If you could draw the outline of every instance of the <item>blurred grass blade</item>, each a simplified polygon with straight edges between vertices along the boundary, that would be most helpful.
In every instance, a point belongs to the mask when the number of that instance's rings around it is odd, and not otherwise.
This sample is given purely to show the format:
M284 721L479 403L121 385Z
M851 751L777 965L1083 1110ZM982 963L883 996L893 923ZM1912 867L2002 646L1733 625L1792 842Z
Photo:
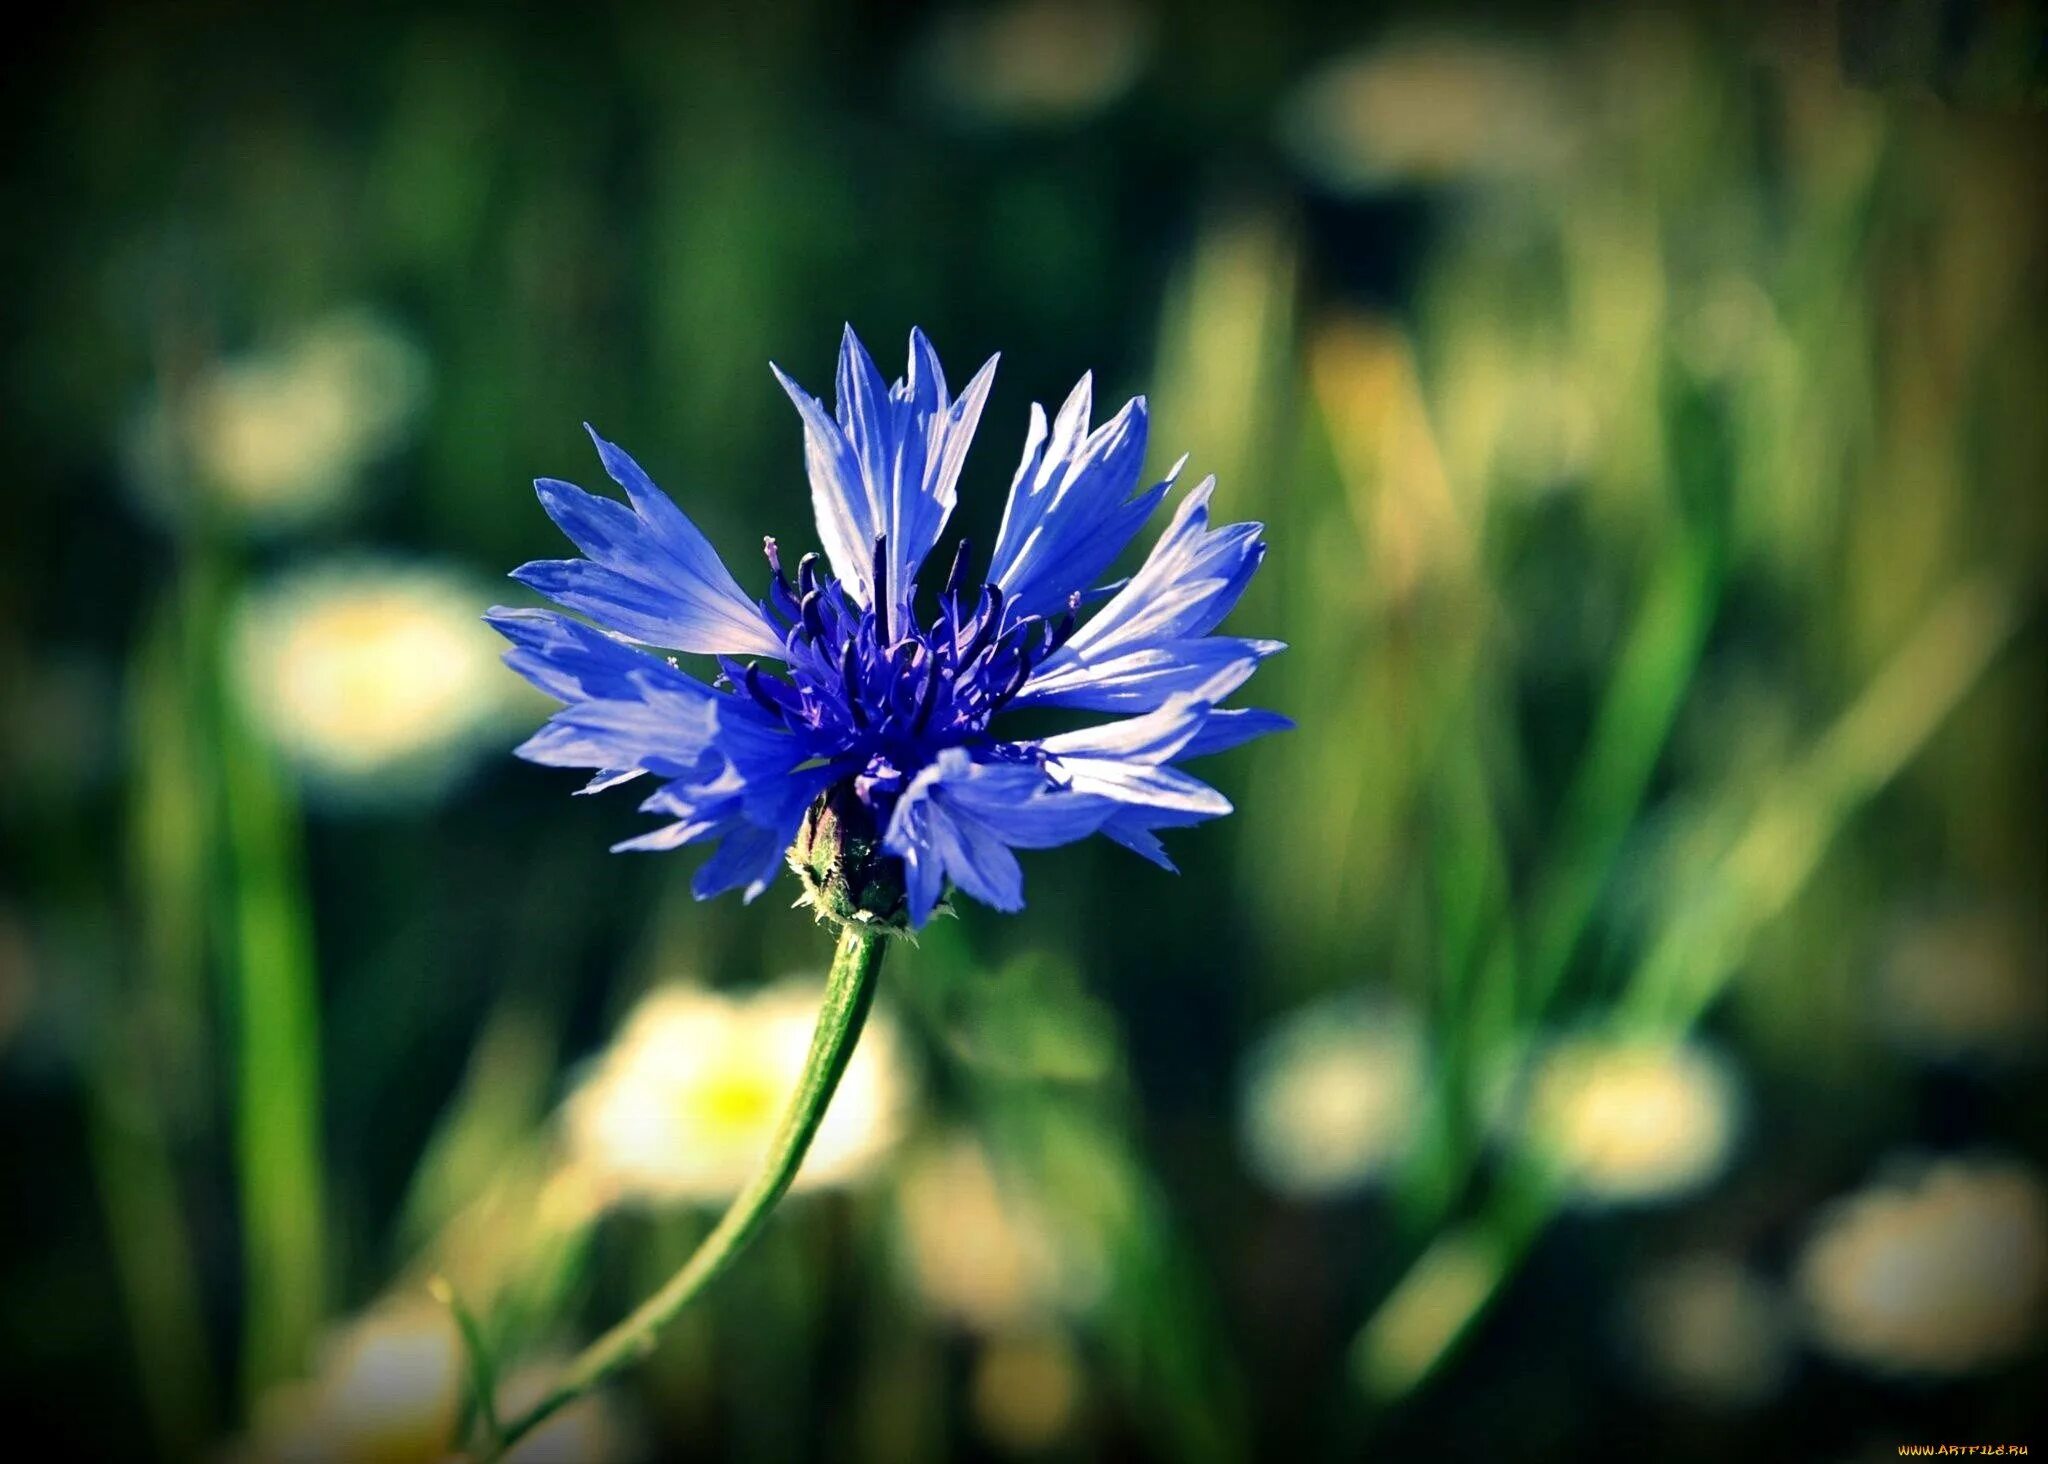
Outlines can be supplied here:
M1636 971L1616 1015L1625 1027L1676 1036L1692 1026L1737 969L1757 928L1798 896L1842 822L1905 767L1975 684L2015 629L2018 617L2011 591L1990 579L1971 579L1948 593L1860 696L1763 800L1760 810L1695 893L1673 914ZM1526 1159L1514 1164L1478 1221L1438 1237L1357 1333L1353 1348L1354 1373L1370 1399L1383 1404L1399 1401L1431 1376L1485 1311L1557 1208L1557 1186Z
M445 1278L437 1276L430 1281L429 1289L434 1299L450 1310L462 1343L468 1375L468 1399L460 1414L451 1446L459 1448L468 1437L472 1420L482 1426L484 1444L497 1447L504 1435L497 1409L497 1382L494 1362L478 1321Z
M1114 1115L1095 1111L1094 1100L1021 1087L992 1087L985 1092L982 1119L1001 1164L1015 1166L1040 1193L1057 1197L1062 1214L1103 1256L1106 1287L1089 1324L1106 1356L1111 1381L1146 1426L1161 1457L1201 1464L1240 1459L1248 1452L1248 1419L1244 1384L1220 1323L1218 1304L1203 1268L1189 1251L1166 1199Z
M1603 700L1589 746L1565 796L1559 830L1546 874L1533 895L1523 1000L1527 1016L1539 1019L1552 1000L1650 784L1650 780L1697 669L1718 597L1719 553L1703 539L1681 531L1656 566Z
M1621 1016L1628 1025L1673 1031L1685 1029L1709 1006L1738 968L1759 925L1785 908L1803 887L1846 819L1908 763L1979 679L2016 628L2018 613L2011 590L1992 578L1971 578L1947 593L1859 698L1795 767L1767 790L1756 813L1703 889L1675 914L1630 985Z
M110 993L106 1025L84 1071L88 1138L127 1316L133 1333L141 1391L159 1447L166 1457L184 1457L208 1436L216 1401L195 1249L179 1191L173 1137L180 1116L202 1110L205 1072L206 946L212 826L206 801L205 722L190 715L203 675L188 654L187 628L209 593L203 575L187 573L180 597L166 598L150 619L130 664L126 705L133 812L129 824L129 878L142 931L135 983Z
M531 1012L524 1001L509 998L487 1022L473 1050L463 1085L448 1105L424 1149L398 1214L399 1242L410 1249L424 1246L527 1152L544 1117L547 1093L554 1079L555 1038L547 1020Z
M1360 1334L1353 1349L1353 1369L1370 1399L1391 1400L1404 1396L1424 1380L1469 1328L1505 1278L1510 1263L1498 1245L1477 1230L1457 1229L1442 1235L1424 1252Z
M1350 1353L1354 1378L1370 1401L1391 1404L1415 1391L1450 1356L1495 1299L1551 1216L1556 1191L1549 1177L1528 1164L1516 1164L1507 1175L1487 1212L1476 1221L1444 1231L1423 1252L1356 1336Z
M141 1392L160 1451L165 1458L186 1458L206 1439L214 1417L215 1395L194 1249L180 1199L172 1155L155 1096L146 1091L146 1065L124 1046L125 1024L117 1022L87 1072L85 1103L89 1141L104 1206L114 1262L135 1342Z
M1453 1206L1479 1156L1478 1077L1511 1020L1517 954L1510 899L1509 856L1489 783L1482 741L1481 701L1468 694L1450 711L1438 775L1438 797L1429 839L1436 933L1433 1031L1436 1037L1427 1114L1422 1118L1396 1193L1402 1220L1411 1233L1425 1233Z
M241 1198L246 1289L243 1377L251 1394L301 1369L324 1313L325 1269L324 1185L318 1144L319 1034L314 955L294 803L271 751L255 732L232 695L221 696L222 770L232 901L232 985L236 1039L235 1132Z

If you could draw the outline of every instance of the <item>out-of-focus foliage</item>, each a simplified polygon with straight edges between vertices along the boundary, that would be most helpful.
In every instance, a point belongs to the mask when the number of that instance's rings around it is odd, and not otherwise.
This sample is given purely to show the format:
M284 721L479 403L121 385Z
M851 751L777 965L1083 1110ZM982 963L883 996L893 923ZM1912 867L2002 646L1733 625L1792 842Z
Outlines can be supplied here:
M13 509L0 549L0 1130L15 1196L0 1227L0 1358L18 1430L85 1457L434 1458L487 1394L509 1409L685 1257L765 1136L829 943L800 911L690 901L690 858L607 855L636 825L626 793L583 800L508 752L541 710L487 655L493 577L555 543L526 481L581 467L584 418L637 452L738 565L754 534L806 542L799 430L765 363L822 380L843 318L879 341L920 323L958 359L1005 354L982 434L1015 441L1027 406L1093 366L1105 395L1149 391L1160 460L1219 475L1219 511L1267 522L1271 554L1237 621L1291 643L1261 679L1300 728L1218 761L1238 815L1175 841L1177 880L1107 845L1037 857L1027 915L940 921L888 961L888 1010L801 1193L650 1359L515 1457L650 1458L1845 1457L1906 1442L2023 1440L2043 1356L2048 974L2040 658L2048 440L2040 18L2025 6L1844 5L1787 15L1439 21L1429 11L1004 3L680 11L103 10L47 22L9 56L0 401ZM962 484L962 528L989 543L1004 480L996 452Z

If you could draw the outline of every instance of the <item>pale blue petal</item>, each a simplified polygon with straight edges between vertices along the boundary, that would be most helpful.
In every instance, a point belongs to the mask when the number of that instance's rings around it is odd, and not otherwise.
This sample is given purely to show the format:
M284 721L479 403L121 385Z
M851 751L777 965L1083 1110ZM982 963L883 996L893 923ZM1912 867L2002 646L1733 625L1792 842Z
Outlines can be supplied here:
M713 748L718 724L713 699L667 686L648 678L634 681L631 697L589 699L568 704L518 750L520 757L547 765L606 770L640 768L671 778L692 774Z
M610 628L641 642L695 652L781 656L783 642L758 606L746 596L704 536L627 455L591 431L607 473L628 492L631 507L590 494L557 479L538 479L535 489L549 515L589 559L535 562L517 570L513 576L568 608L591 616Z
M1258 708L1214 709L1196 733L1175 756L1183 760L1223 753L1263 735L1292 729L1296 725L1292 719L1280 713Z
M631 695L635 676L645 676L680 692L692 688L707 698L716 693L665 660L615 636L552 610L494 607L484 620L513 644L503 660L537 688L561 701Z
M806 468L812 491L813 509L821 544L833 573L863 603L867 602L873 541L879 532L853 448L823 405L772 363L770 368L798 410L804 424Z
M833 416L778 369L776 374L805 421L807 460L820 536L835 575L862 606L873 606L874 542L887 536L885 567L892 609L911 604L917 572L936 542L957 500L957 481L986 400L997 360L989 359L957 400L950 399L936 353L920 330L911 332L907 377L889 385L849 325L844 334L836 374L837 409Z
M921 772L900 798L884 838L884 847L904 860L911 887L911 919L918 925L928 918L944 876L965 892L999 909L1018 909L1022 900L1021 874L1009 850L1014 847L1041 848L1072 842L1093 833L1114 810L1110 801L1057 787L1035 763L979 763L962 748L950 748Z
M1104 835L1170 873L1179 873L1178 868L1167 854L1161 841L1139 820L1127 815L1116 815L1105 823L1101 831Z
M1154 710L1175 695L1194 692L1214 684L1219 674L1236 674L1239 685L1260 660L1285 648L1280 642L1229 637L1208 637L1164 642L1105 657L1083 656L1066 646L1049 658L1024 686L1013 706L1052 706L1133 713Z
M1134 398L1109 422L1091 431L1092 376L1081 378L1048 433L1043 409L1033 405L1025 450L1013 480L988 578L1007 595L1013 617L1062 614L1072 593L1088 591L1140 529L1170 485L1172 479L1134 495L1147 444L1147 413L1144 398Z
M1210 477L1191 490L1178 506L1173 519L1136 574L1073 637L1069 644L1077 654L1100 656L1153 644L1203 636L1220 623L1240 598L1263 559L1262 525L1238 522L1210 532L1208 508L1215 484Z

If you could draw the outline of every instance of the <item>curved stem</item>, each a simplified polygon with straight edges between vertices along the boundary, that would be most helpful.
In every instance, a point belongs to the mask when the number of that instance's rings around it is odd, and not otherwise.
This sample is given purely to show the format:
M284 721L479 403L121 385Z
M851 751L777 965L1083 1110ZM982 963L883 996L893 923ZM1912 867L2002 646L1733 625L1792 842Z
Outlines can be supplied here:
M794 1179L856 1045L870 1007L887 937L879 930L848 923L843 926L805 1066L761 1169L681 1269L632 1313L585 1349L537 1404L504 1423L502 1433L476 1456L480 1464L501 1459L526 1435L554 1413L652 1351L662 1328L729 1266L758 1233Z

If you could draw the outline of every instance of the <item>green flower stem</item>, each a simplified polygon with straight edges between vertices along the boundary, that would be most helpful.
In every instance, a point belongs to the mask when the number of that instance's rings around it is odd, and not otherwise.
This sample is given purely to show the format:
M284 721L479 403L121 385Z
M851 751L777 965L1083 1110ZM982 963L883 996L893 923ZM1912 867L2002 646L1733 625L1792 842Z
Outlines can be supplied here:
M849 922L843 926L806 1063L762 1167L683 1267L630 1315L585 1349L537 1404L504 1424L501 1434L477 1455L480 1464L501 1459L526 1435L554 1413L651 1352L662 1329L732 1263L758 1233L794 1179L853 1052L870 1008L888 934L876 927Z

